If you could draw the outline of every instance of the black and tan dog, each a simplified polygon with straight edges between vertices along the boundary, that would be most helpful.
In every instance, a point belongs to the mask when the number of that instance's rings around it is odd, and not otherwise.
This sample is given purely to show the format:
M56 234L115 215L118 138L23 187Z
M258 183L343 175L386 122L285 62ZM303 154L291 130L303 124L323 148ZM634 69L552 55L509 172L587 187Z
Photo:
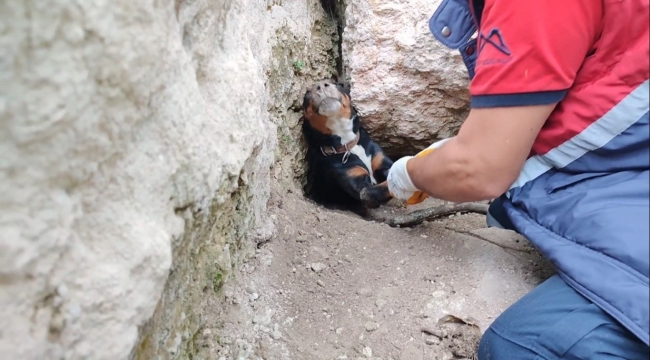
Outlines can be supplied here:
M315 84L306 90L303 101L303 133L307 142L308 181L305 189L308 197L323 205L337 207L341 206L363 211L363 208L376 208L392 199L387 186L386 179L393 162L373 140L361 125L356 109L351 104L350 92L344 85L327 80Z

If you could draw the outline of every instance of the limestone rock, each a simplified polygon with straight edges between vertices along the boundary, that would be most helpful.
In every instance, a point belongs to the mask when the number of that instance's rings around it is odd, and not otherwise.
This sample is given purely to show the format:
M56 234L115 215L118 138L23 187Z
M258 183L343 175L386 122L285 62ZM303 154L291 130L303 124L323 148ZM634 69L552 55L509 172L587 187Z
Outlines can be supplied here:
M343 58L354 104L362 117L362 123L389 154L412 155L437 140L455 135L469 108L469 78L459 52L447 49L434 38L428 27L428 22L441 0L347 0L343 38Z
M271 174L296 174L291 167L300 153L295 107L306 84L334 73L333 36L337 32L316 1L290 0L283 1L201 0L153 1L7 1L2 3L0 41L3 45L0 63L0 235L0 354L6 359L187 359L193 334L200 332L200 305L204 298L217 293L257 242L269 240L274 226L266 214ZM272 168L276 157L285 160Z

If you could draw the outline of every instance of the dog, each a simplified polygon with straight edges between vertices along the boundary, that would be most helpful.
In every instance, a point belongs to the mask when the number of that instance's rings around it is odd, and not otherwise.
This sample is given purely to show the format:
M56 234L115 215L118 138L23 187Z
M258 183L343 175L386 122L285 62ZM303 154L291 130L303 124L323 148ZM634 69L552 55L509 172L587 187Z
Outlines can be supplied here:
M361 125L357 111L352 105L349 89L343 84L328 80L324 80L311 85L304 94L302 109L302 129L307 145L306 159L308 167L305 194L314 201L328 207L346 207L356 212L379 207L392 199L386 180L393 162L378 144L373 141L367 132Z

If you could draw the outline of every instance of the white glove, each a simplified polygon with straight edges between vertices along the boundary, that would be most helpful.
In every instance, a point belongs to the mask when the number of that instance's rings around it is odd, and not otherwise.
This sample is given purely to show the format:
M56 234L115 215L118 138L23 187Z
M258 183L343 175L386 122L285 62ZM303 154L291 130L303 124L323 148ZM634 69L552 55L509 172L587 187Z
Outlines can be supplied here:
M405 201L409 200L415 193L420 191L413 184L407 171L406 163L415 156L405 156L394 162L389 171L387 178L387 182L389 191L392 196L400 200Z
M389 172L387 179L387 185L392 196L411 205L419 203L425 200L428 195L414 186L406 168L407 162L414 157L423 156L430 153L450 139L451 138L447 138L434 143L414 156L406 156L394 162Z

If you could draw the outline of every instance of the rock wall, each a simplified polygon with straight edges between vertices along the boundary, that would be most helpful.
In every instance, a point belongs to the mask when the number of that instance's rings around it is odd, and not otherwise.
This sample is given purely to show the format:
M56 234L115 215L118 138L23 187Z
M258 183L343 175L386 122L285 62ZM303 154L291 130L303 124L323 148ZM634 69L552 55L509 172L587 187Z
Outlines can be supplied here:
M335 70L335 25L324 13L317 0L158 0L30 1L10 0L0 3L0 84L0 178L0 319L0 353L3 359L188 359L194 356L193 339L201 327L200 298L217 295L256 242L270 238L274 222L264 215L272 177L289 189L300 172L298 123L301 92L308 82L330 76Z
M469 110L468 76L460 54L456 51L449 50L437 41L429 31L428 21L442 0L347 0L342 48L345 71L352 85L351 96L362 118L362 122L371 134L388 153L393 156L412 155L437 140L455 135Z

